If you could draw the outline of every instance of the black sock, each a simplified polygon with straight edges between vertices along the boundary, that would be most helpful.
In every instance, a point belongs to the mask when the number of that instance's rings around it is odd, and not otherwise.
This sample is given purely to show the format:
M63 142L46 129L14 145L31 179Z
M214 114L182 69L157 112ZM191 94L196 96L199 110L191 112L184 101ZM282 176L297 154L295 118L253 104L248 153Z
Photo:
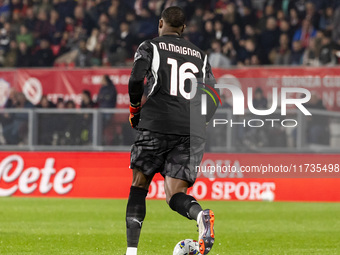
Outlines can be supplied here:
M145 217L146 211L145 200L148 191L142 188L131 186L130 191L126 212L127 244L128 247L137 247L138 245L141 230L143 221Z
M193 219L197 220L198 213L203 210L195 198L191 196L181 192L173 195L170 200L169 205L172 210L176 211L183 216L188 218L189 219Z

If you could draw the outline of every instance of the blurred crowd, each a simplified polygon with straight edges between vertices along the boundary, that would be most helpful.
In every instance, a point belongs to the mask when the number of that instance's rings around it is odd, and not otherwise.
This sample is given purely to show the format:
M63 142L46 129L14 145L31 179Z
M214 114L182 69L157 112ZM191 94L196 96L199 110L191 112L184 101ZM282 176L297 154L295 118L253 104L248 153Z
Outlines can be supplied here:
M142 41L157 36L158 20L163 9L173 5L181 6L186 13L187 27L183 36L208 53L212 67L227 68L233 66L266 65L287 65L330 66L340 64L340 0L147 0L15 0L0 0L0 67L36 67L69 66L83 67L98 66L124 66L132 64L135 50ZM92 115L69 113L53 122L52 116L40 114L39 130L43 130L37 143L43 145L81 145L92 144ZM9 114L0 114L0 144L27 144L28 116L19 112ZM101 88L95 101L89 91L82 91L81 108L112 108L116 106L117 92L109 77L104 75ZM103 114L102 125L103 130L102 145L114 145L129 144L124 140L132 136L127 126L117 126L114 114ZM5 108L76 108L75 101L60 98L54 105L45 95L37 106L33 106L25 97L23 93L13 90L6 104ZM328 120L316 118L310 121L306 139L308 143L329 144ZM240 140L259 147L267 145L274 146L286 146L288 141L278 139L286 136L281 133L267 133L257 141L250 141L249 137L256 137L246 130L236 133ZM267 100L259 89L254 102L254 108L267 108ZM308 106L313 109L324 109L320 99L314 99L315 103ZM257 144L267 140L268 144ZM224 103L223 108L231 107ZM326 134L320 138L318 134Z
M80 108L115 108L117 103L117 91L115 86L109 76L110 75L104 75L101 79L101 86L97 95L95 103L93 100L93 96L89 90L83 90L81 94L81 99ZM43 95L40 100L40 103L35 106L29 101L27 99L23 92L18 92L13 88L10 92L9 97L4 107L9 109L18 108L46 108L69 109L76 109L76 103L72 100L64 100L62 97L58 98L56 103L49 101L47 96Z
M235 65L306 65L315 66L336 65L340 61L340 0L185 0L76 0L0 0L0 67L34 67L67 66L87 67L94 66L123 66L132 64L134 52L141 41L157 36L158 19L162 10L171 5L181 6L185 10L187 18L187 28L184 36L209 54L212 67L227 67Z
M65 112L61 115L41 112L37 120L37 126L39 133L38 138L36 142L40 145L88 145L92 143L93 137L93 115L86 112ZM0 144L14 145L15 144L24 145L28 143L28 133L29 117L27 113L19 111L0 113ZM93 108L111 109L116 107L117 99L117 89L108 75L102 76L101 86L94 102L90 91L86 90L82 90L80 108L86 109ZM59 97L56 103L51 102L46 95L42 96L39 104L35 106L28 100L23 92L18 92L13 88L5 105L6 109L29 109L33 108L48 109L75 109L77 104L72 100L65 100ZM104 145L118 145L124 143L132 135L123 131L121 126L117 126L117 120L115 114L109 113L103 113L101 120L101 125L102 130L101 143ZM125 122L124 125L129 125L124 117Z

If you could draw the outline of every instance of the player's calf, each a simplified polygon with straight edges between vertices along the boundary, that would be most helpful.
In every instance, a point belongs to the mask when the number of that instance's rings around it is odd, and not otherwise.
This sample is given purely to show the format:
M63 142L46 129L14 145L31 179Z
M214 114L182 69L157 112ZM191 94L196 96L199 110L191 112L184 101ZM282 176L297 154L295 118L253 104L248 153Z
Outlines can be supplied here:
M169 205L171 209L177 212L183 216L189 218L187 219L192 219L197 220L198 213L199 214L202 210L202 208L195 198L191 196L181 192L174 194L171 198L169 202Z
M137 254L137 248L143 221L146 213L145 200L148 191L142 188L131 186L126 212L126 220L127 242L127 255L133 255Z

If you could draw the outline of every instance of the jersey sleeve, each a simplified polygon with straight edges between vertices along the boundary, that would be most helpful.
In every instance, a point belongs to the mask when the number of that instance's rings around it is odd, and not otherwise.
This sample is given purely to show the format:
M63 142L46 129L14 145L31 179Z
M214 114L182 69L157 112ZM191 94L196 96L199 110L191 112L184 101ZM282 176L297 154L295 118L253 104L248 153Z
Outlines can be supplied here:
M205 78L205 82L211 86L212 87L213 87L216 92L216 94L214 93L212 93L213 97L214 97L216 102L218 102L220 101L220 90L216 88L215 89L216 80L213 74L212 69L208 60L207 60L205 72L206 73ZM216 105L215 102L211 99L213 98L208 97L207 106L208 110L207 108L206 122L209 122L215 113L218 107L218 103Z
M130 101L132 104L136 104L140 103L144 90L144 79L148 71L151 67L152 59L152 46L149 41L145 41L141 44L140 44L134 56L134 62L129 81L129 91Z
M214 84L216 83L215 77L214 77L211 66L208 60L207 61L206 68L205 73L206 71L206 79L213 80Z

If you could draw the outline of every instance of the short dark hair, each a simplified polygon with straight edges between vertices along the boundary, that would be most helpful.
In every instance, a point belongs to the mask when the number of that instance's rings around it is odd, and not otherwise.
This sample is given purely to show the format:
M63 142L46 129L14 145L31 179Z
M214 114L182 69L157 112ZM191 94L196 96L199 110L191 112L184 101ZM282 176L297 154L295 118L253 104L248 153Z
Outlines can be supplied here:
M91 92L88 90L83 90L82 93L86 95L90 100L91 98Z
M168 24L172 27L176 27L177 28L183 26L185 23L185 16L184 12L181 7L175 6L171 6L173 7L169 7L162 12L161 16L167 24Z

